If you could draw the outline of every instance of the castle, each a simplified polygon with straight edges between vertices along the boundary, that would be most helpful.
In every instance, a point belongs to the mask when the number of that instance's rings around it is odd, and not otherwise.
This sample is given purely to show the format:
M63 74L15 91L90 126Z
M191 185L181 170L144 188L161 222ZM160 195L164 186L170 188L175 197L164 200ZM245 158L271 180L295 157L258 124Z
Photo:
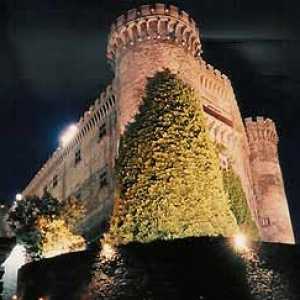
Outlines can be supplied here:
M147 78L165 68L169 69L192 87L201 98L210 134L213 141L224 146L220 156L221 167L226 168L230 160L235 172L240 176L249 206L264 241L294 243L294 238L277 151L278 135L273 121L262 117L254 119L248 118L243 122L230 80L226 76L203 60L198 28L193 19L185 12L171 5L157 4L143 6L128 11L125 15L120 16L112 26L108 41L107 57L114 70L114 78L112 82L83 116L77 124L78 131L69 143L59 147L36 175L23 192L24 197L33 194L40 196L46 191L62 201L72 195L86 203L88 210L88 216L78 227L87 237L104 230L111 213L114 197L114 185L113 172L115 160L118 150L118 141L127 124L133 120L143 95Z

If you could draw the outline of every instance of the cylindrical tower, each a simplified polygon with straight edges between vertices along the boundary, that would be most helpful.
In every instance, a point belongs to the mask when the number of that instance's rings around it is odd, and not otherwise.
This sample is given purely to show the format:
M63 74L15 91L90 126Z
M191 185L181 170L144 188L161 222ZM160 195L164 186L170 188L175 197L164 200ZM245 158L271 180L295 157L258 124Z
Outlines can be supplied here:
M277 143L278 145L278 137L275 125L272 120L261 117L257 117L256 122L249 118L245 119L246 128L250 150L250 160L253 182L253 188L255 197L260 230L263 241L289 243L294 243L294 236L288 206L278 156Z
M113 91L116 97L119 129L122 135L127 124L133 120L144 94L145 86L148 78L153 76L157 72L165 68L169 69L194 89L201 99L206 117L209 130L213 141L226 147L228 155L235 171L240 176L248 202L255 216L255 208L253 204L253 199L250 169L247 148L247 139L243 123L230 80L223 74L205 61L201 56L202 52L199 31L194 20L185 12L172 5L156 4L152 5L144 5L136 9L132 9L125 14L117 18L117 20L112 26L108 41L107 56L114 69L115 75L113 82Z
M168 68L175 73L180 73L185 81L190 83L195 88L199 83L199 59L201 48L199 36L199 32L194 21L190 18L188 14L171 5L167 6L163 4L155 4L154 6L144 5L138 8L128 11L126 15L119 16L116 22L112 26L108 42L107 55L115 70L114 89L117 95L119 112L119 120L122 133L127 123L132 120L137 111L138 105L142 98L147 78L152 76L158 71L164 68Z

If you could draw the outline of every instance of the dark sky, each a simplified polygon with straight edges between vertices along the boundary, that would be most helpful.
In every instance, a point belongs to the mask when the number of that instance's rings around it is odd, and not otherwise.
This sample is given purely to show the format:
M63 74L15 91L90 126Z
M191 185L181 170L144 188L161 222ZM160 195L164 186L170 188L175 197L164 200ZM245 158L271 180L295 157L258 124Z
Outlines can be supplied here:
M0 135L1 139L0 158L0 201L11 201L16 193L24 188L34 174L57 146L59 133L68 123L78 120L82 112L92 103L96 96L111 80L112 73L105 59L105 51L107 36L111 22L121 13L138 5L150 1L99 0L95 1L31 0L0 0ZM300 90L300 14L298 1L227 0L167 1L179 6L191 14L199 24L205 59L230 77L232 81L243 116L263 115L271 118L276 122L280 136L280 156L290 208L298 237L300 238L300 204L298 200L300 189Z

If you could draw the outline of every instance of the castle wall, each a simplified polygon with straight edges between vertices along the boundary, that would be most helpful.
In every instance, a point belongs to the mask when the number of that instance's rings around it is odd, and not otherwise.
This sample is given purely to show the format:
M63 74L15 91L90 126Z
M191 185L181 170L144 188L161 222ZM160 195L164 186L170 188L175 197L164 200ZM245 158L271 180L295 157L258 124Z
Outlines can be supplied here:
M112 92L111 87L108 87L107 91L101 94L100 98L96 99L95 104L86 112L77 125L78 132L72 141L65 147L60 147L46 163L23 192L23 196L36 195L40 197L47 191L51 193L54 197L62 201L71 196L75 196L76 198L84 203L87 209L87 216L82 224L78 224L78 230L88 236L95 235L97 227L99 235L99 228L104 227L109 218L112 209L114 185L113 170L117 145L116 132L116 118L115 97ZM99 136L102 129L102 137Z

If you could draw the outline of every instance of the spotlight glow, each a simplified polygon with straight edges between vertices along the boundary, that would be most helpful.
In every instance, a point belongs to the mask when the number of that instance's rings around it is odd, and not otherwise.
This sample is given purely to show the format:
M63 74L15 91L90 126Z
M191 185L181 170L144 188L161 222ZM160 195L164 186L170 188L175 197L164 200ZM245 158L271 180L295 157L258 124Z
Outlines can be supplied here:
M19 193L16 195L16 201L21 201L23 199L23 195Z
M72 124L64 131L60 137L60 144L63 148L67 146L73 139L76 135L78 131L78 128L76 124Z
M233 246L237 252L243 252L247 250L248 249L247 242L247 237L242 233L237 233L233 238Z
M102 246L101 256L108 260L109 260L113 259L116 254L116 252L114 248L110 245L108 243L104 243Z

